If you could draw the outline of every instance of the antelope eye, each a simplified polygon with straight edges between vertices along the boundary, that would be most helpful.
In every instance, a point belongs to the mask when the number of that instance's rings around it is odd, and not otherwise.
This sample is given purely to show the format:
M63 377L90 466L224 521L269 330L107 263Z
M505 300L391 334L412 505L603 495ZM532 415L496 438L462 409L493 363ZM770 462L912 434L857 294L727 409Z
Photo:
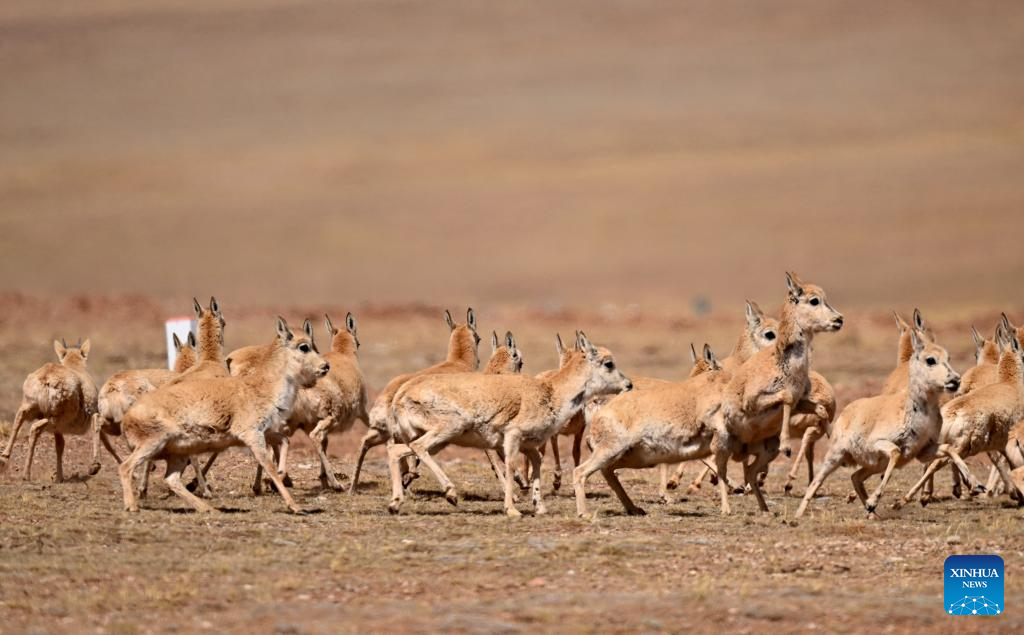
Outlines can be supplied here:
M810 306L817 306L820 304L820 300L816 297L812 297L809 301Z
M768 331L764 333L764 338L769 341L771 341L775 339L776 335L772 331Z
M933 357L929 357L925 359L927 366L935 366L937 363L936 359Z
M615 369L615 367L614 362L609 360L609 361L604 362L604 366L607 370L611 371Z
M306 343L302 343L297 347L299 351L303 352L304 353L309 353L311 350L310 346Z

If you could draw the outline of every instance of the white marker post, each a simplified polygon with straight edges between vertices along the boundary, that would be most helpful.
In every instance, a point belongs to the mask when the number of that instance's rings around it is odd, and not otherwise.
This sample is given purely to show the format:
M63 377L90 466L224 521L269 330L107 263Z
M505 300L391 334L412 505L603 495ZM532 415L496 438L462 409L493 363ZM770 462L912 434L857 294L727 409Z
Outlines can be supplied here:
M174 317L167 320L165 324L166 340L168 360L168 368L173 370L177 354L173 342L173 336L176 334L181 342L186 342L190 331L195 332L197 322L189 317Z

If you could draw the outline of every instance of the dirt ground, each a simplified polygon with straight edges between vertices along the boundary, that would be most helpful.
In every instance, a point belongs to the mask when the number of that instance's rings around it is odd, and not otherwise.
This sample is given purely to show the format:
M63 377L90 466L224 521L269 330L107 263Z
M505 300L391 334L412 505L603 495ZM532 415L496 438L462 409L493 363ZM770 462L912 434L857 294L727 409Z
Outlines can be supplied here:
M54 485L52 438L42 439L32 484L20 481L24 434L0 483L0 632L129 633L190 631L302 633L403 631L468 633L565 632L795 631L886 632L1017 630L1024 624L1016 607L1024 599L1022 514L1003 500L950 498L948 478L941 478L942 501L925 508L913 505L870 522L856 504L846 504L850 470L836 472L803 520L791 521L798 499L781 494L784 461L775 462L769 481L770 514L758 514L752 497L734 496L734 515L722 518L710 487L668 505L657 503L655 472L624 472L624 484L649 513L644 518L626 517L599 476L590 481L596 520L577 520L568 486L548 500L551 514L510 520L502 514L501 493L479 452L447 449L441 462L462 490L458 508L447 505L428 473L413 486L418 495L398 517L387 514L387 479L381 449L371 452L364 485L356 496L319 490L316 457L303 442L293 454L294 493L309 515L291 516L277 495L251 496L252 463L247 455L234 451L211 472L219 516L200 516L187 509L157 479L140 515L122 513L114 465L106 455L99 475ZM0 327L0 420L9 427L24 374L51 358L48 316L60 316L94 338L92 368L100 380L116 369L160 364L160 304L137 298L59 303L5 296ZM626 373L673 378L689 370L687 342L708 340L725 355L741 325L739 315L714 315L699 321L638 312L624 317L479 307L481 327L515 330L531 374L556 363L552 335L582 325L596 341L612 348ZM395 372L433 362L443 354L446 332L437 307L388 311L364 307L359 316L362 365L372 387L379 387ZM842 404L877 389L894 359L896 332L887 314L853 311L843 331L817 340L815 366L834 382ZM996 553L1006 560L1006 613L997 618L953 619L942 612L942 563L949 554ZM970 361L969 323L989 329L996 314L981 313L969 316L928 315L961 371ZM228 348L271 337L271 316L262 309L226 308ZM331 453L347 475L362 425L332 440ZM89 440L77 437L69 442L68 472L82 472L88 464ZM913 467L897 474L883 503L908 487L921 471ZM291 319L325 309L338 314L340 307L295 307ZM550 463L545 463L545 488L550 488ZM972 463L981 476L988 468L979 461Z

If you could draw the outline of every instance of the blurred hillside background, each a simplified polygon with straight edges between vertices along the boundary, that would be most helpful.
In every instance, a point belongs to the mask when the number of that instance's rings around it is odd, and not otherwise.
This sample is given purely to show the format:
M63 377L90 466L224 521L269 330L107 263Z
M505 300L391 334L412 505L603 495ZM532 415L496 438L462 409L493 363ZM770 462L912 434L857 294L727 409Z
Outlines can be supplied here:
M828 287L838 306L870 308L917 304L948 309L1020 305L1024 264L1024 2L659 2L283 1L83 0L44 2L7 0L0 9L0 290L45 297L132 293L181 299L213 293L232 302L500 303L581 305L600 302L692 305L697 296L739 311L744 297L777 298L786 267Z

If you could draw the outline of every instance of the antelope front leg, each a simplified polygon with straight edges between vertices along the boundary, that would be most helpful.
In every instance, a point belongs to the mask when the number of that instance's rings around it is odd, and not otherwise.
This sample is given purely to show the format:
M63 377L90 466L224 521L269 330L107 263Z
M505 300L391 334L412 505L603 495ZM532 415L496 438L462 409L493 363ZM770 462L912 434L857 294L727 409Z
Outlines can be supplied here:
M541 471L542 457L539 451L534 448L524 448L523 451L530 462L531 469L530 474L531 482L532 502L534 506L536 515L542 515L548 513L542 499L541 484Z
M252 453L258 463L267 473L291 511L297 514L302 514L302 509L297 505L274 466L271 451L267 448L265 435L260 432L254 431L242 440Z
M792 450L790 446L791 441L790 436L790 423L792 407L791 401L787 398L782 405L782 423L779 440L781 450L787 458L792 456ZM748 482L751 480L748 478Z
M897 510L907 503L910 502L917 493L927 482L934 474L939 469L949 462L948 456L940 456L932 461L928 466L924 474L919 480L904 496L893 503L892 508Z
M333 467L330 462L327 452L329 430L334 420L330 418L320 421L310 434L310 437L319 456L321 465L321 485L336 491L342 491L342 486L338 481Z
M107 452L110 454L117 464L120 464L122 461L108 436L101 430L98 433L99 438Z
M558 435L557 433L551 437L551 442L552 454L555 465L553 476L553 481L552 494L556 493L560 488L562 480L562 470L560 460L558 440Z
M797 477L800 466L808 452L808 448L813 446L821 434L819 430L816 426L811 426L806 429L802 439L799 451L794 459L790 470L787 476L787 481L784 487L784 492L788 494L793 489L793 482ZM813 470L813 466L809 469Z
M514 478L512 463L512 457L517 456L520 450L521 437L517 431L512 430L505 434L503 449L507 460L505 464L506 470L506 484L504 500L504 506L506 514L511 518L517 518L521 517L521 513L517 510L515 506L511 484Z
M403 459L413 454L412 450L406 444L397 444L392 441L387 441L387 452L389 475L392 488L392 498L388 507L389 512L394 514L399 512L401 506L405 498L405 489L402 483L402 474L401 463ZM358 472L358 465L355 473L353 479Z
M727 473L727 466L730 454L726 451L718 450L715 455L716 471L718 476L721 506L721 515L727 515L731 514L731 508L728 498L729 494L729 490L726 477Z
M869 514L874 515L879 500L901 456L900 449L894 444L888 441L880 441L876 443L876 449L889 454L889 460L881 481L876 489L868 499L865 506Z
M361 471L366 455L370 448L386 443L387 439L384 432L371 427L361 440L353 473L348 492L350 494L356 493ZM399 482L401 478L399 475Z
M712 471L712 467L707 463L702 461L703 465L702 469L689 485L687 489L687 494L694 494L701 486L703 481ZM681 463L679 469L681 470L685 463Z

